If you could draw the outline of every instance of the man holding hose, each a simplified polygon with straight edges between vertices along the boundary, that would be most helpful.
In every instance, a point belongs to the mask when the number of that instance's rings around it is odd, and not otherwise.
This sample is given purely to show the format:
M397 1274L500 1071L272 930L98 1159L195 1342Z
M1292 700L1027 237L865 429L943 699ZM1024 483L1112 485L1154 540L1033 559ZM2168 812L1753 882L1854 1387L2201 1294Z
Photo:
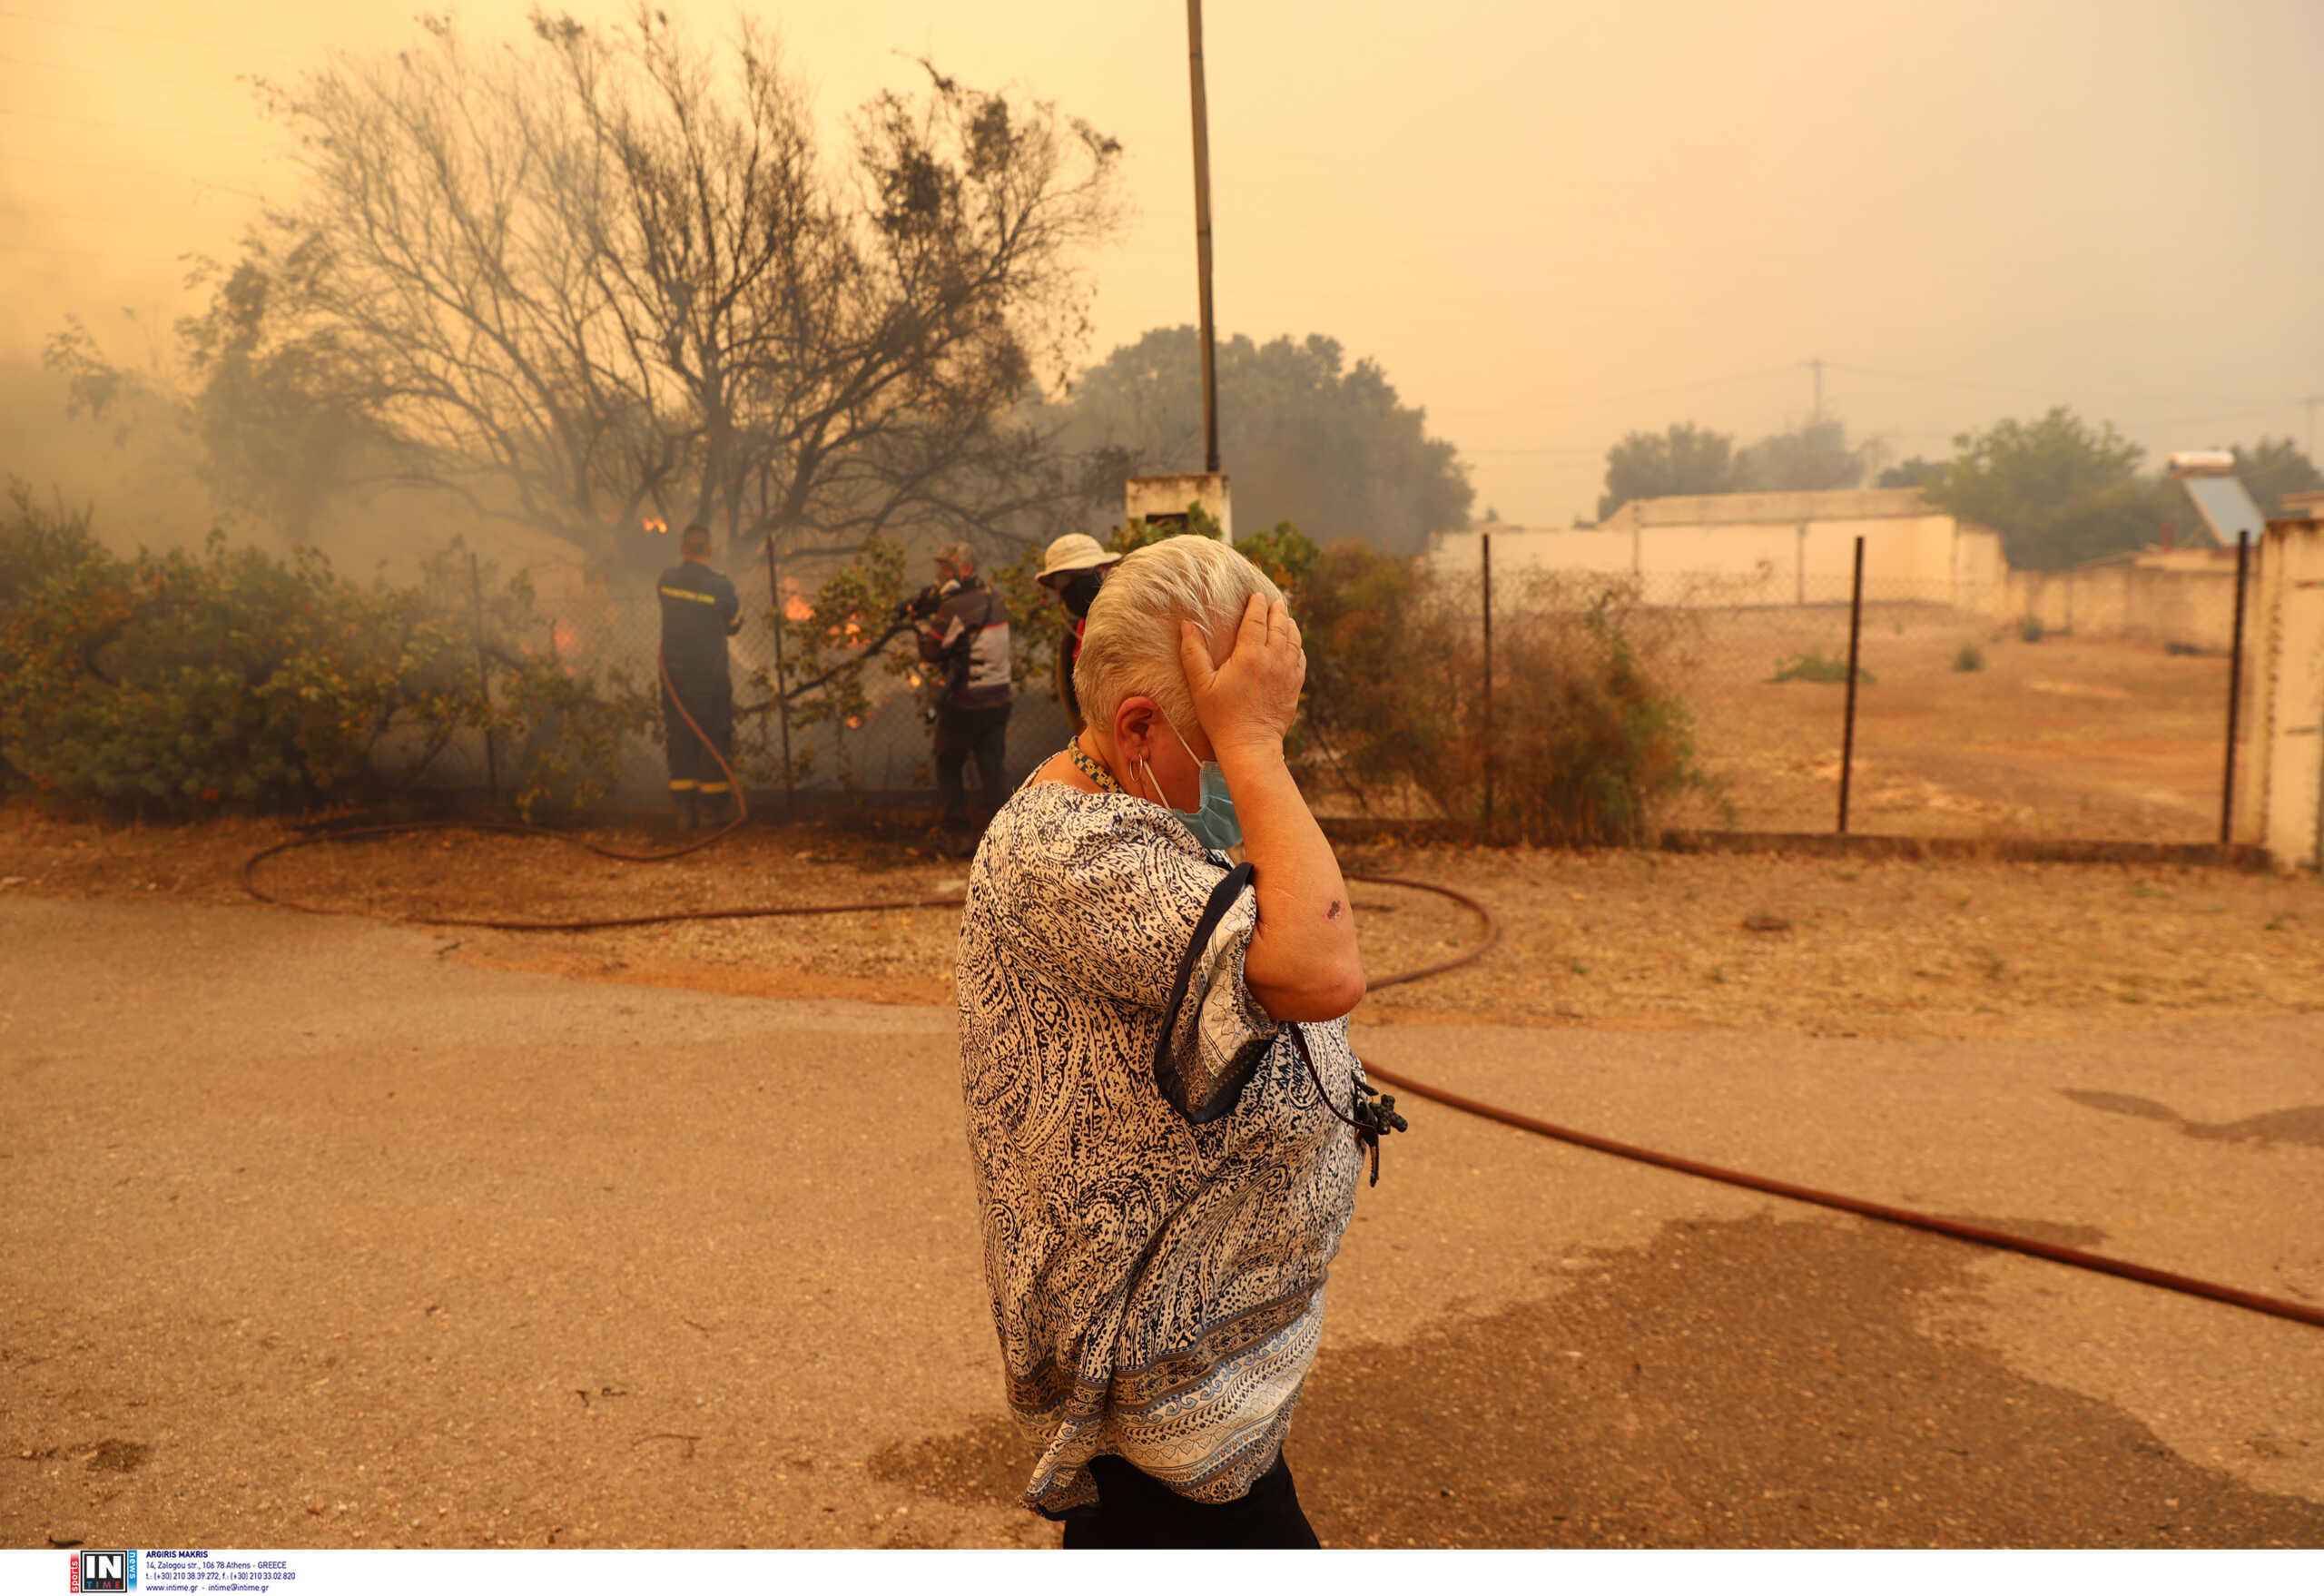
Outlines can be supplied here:
M1322 1330L1327 1269L1349 1219L1367 1133L1362 1068L1347 1047L1344 1019L1365 991L1348 892L1331 849L1295 785L1282 752L1305 670L1299 632L1275 585L1228 545L1180 536L1128 555L1092 602L1074 677L1088 725L1003 805L972 864L957 961L963 1085L984 1228L987 1276L1011 1408L1042 1448L1025 1493L1030 1507L1066 1522L1066 1546L1315 1546L1281 1450ZM1230 868L1226 851L1240 843L1249 867Z
M681 563L661 573L657 585L661 616L661 689L669 785L683 830L725 822L733 801L729 778L719 760L732 761L733 695L726 641L742 625L738 596L731 580L710 566L711 535L707 527L698 522L685 528L680 540Z
M1007 726L1011 706L1010 633L1006 600L978 576L975 548L962 542L940 549L935 558L940 585L929 591L937 602L918 639L921 661L943 672L936 712L934 765L942 804L940 830L957 836L971 836L963 772L972 757L977 767L984 808L997 808L1004 798Z

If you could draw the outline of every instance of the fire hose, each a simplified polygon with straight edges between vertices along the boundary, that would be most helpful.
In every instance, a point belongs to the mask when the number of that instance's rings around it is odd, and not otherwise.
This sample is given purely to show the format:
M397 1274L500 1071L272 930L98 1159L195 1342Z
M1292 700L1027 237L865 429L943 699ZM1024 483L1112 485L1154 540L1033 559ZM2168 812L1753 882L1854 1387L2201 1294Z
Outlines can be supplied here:
M822 685L846 671L859 667L882 650L890 641L913 628L914 623L910 617L897 621L880 635L819 675L779 692L760 703L737 707L736 714L754 714L800 696Z
M1727 1167L1574 1129L1458 1093L1377 1065L1364 1065L1366 1077L1449 1108L1540 1137L1698 1177L2097 1273L2324 1328L2324 1308L1946 1217ZM259 901L307 913L340 911L275 896L257 885L254 869L266 859L302 846L427 831L460 829L558 838L608 860L659 863L697 852L732 833L748 815L741 784L670 685L665 661L662 675L681 714L725 773L737 796L737 817L717 832L675 849L643 853L617 851L530 824L458 821L411 823L318 833L276 843L248 857L241 868L241 885ZM403 917L414 923L517 931L582 931L696 921L751 919L963 907L966 899L959 895L805 905L746 905L559 921L422 915ZM1474 897L1441 882L1349 872L1344 880L1433 893L1475 914L1483 933L1476 942L1449 959L1369 980L1372 992L1434 977L1472 963L1496 946L1501 930L1493 913Z

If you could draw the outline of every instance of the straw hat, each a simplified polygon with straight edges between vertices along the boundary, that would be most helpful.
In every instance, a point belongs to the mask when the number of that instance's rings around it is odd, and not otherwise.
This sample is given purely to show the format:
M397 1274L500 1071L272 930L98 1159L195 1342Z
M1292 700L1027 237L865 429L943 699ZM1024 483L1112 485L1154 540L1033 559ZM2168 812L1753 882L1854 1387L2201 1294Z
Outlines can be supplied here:
M1060 536L1048 546L1042 568L1036 578L1046 586L1057 587L1065 579L1080 571L1106 566L1118 562L1121 557L1107 550L1092 537L1078 532Z

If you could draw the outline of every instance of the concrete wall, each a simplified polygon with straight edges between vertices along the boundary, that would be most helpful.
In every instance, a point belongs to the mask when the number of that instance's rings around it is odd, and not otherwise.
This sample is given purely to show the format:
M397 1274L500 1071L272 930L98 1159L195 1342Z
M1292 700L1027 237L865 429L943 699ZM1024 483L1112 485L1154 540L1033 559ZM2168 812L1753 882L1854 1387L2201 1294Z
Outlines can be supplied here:
M2005 600L1996 610L2001 619L2036 618L2048 630L2086 635L2106 635L2224 653L2232 644L2235 594L2234 559L2231 551L2190 550L2137 555L2059 572L2012 571L2007 574Z
M1686 607L1772 607L1846 603L1850 588L1854 539L1865 537L1866 602L1940 602L2004 623L2034 616L2050 631L2117 636L2222 653L2231 645L2235 597L2232 553L2212 549L2151 551L2062 572L2012 571L1996 532L1928 508L1915 489L1716 496L1631 501L1595 529L1557 530L1492 527L1496 578L1515 594L1528 572L1633 577L1649 603ZM1428 556L1438 574L1459 580L1479 569L1481 530L1442 536Z
M1565 530L1491 527L1496 578L1519 578L1531 571L1638 578L1648 602L1693 607L1757 607L1845 603L1850 595L1855 538L1866 538L1866 591L1868 601L1935 601L1990 612L1999 602L2004 570L1997 535L1928 508L1915 489L1737 495L1631 501L1598 528ZM1458 579L1479 570L1481 530L1442 536L1428 556L1439 574Z

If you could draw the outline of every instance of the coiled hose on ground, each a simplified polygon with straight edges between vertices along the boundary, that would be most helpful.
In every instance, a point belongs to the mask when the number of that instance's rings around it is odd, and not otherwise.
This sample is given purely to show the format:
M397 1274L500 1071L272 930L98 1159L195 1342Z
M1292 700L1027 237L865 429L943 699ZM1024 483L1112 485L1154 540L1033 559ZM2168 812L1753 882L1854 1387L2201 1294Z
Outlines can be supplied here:
M1366 1077L1452 1108L1545 1138L1677 1172L2114 1276L2323 1328L2324 1309L1934 1215L1724 1167L1577 1130L1447 1090L1397 1071L1366 1064ZM259 901L306 912L331 913L339 911L277 897L257 884L255 868L269 858L304 846L429 831L463 830L556 837L600 857L627 862L662 862L696 852L730 834L748 818L741 783L711 745L737 797L737 816L721 829L680 847L655 852L626 852L527 824L463 821L408 823L310 834L276 843L248 857L241 868L241 884ZM964 898L947 896L806 905L741 905L627 916L553 921L428 915L405 917L415 923L517 931L577 931L695 921L751 919L963 906ZM1344 880L1434 893L1475 914L1482 933L1475 943L1450 959L1370 980L1373 991L1443 974L1482 958L1499 941L1500 928L1491 911L1472 896L1444 884L1404 877L1349 873ZM711 746L671 685L671 696L689 726Z

